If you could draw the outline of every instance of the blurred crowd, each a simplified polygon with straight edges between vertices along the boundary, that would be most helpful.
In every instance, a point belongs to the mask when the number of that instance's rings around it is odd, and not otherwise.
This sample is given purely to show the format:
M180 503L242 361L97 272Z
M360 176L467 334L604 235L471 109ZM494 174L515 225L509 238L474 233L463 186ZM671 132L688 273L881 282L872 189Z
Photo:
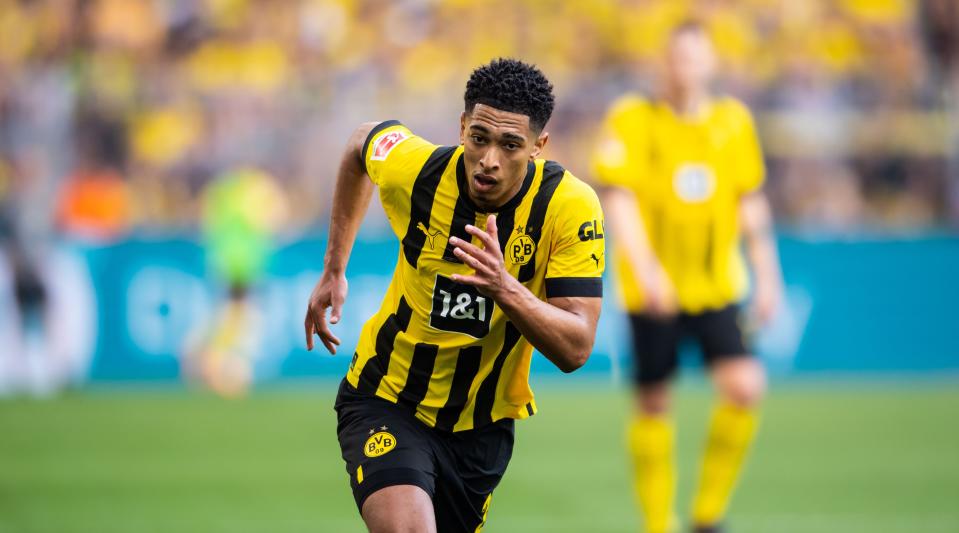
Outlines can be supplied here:
M527 0L0 0L0 240L16 234L23 256L60 234L105 243L132 231L194 231L203 226L204 192L218 179L249 168L276 181L285 200L283 229L294 233L324 226L339 154L350 130L361 121L398 118L435 142L456 143L463 86L471 68L496 56L513 56L537 63L556 84L558 99L548 154L587 180L592 134L611 99L631 88L655 94L659 55L672 25L692 16L707 24L725 65L720 89L745 100L756 114L769 166L768 188L780 225L838 233L939 228L953 223L959 212L956 160L957 49L957 3L950 0L609 0L591 1Z

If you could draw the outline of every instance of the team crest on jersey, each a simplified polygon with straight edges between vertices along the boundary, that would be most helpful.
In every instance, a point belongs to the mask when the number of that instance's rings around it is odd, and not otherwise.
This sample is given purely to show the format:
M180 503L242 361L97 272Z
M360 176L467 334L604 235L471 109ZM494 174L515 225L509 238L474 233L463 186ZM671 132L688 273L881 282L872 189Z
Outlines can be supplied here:
M673 184L675 192L679 198L688 203L701 203L710 199L715 191L716 185L715 175L707 165L686 163L680 166L675 172Z
M373 152L369 159L376 161L380 161L385 160L388 155L396 146L409 137L407 134L398 130L382 134L373 141Z
M507 245L506 251L511 260L514 265L525 265L531 260L535 252L536 244L532 238L528 234L522 233L512 238Z
M379 457L393 450L396 445L396 438L390 433L385 431L381 431L373 434L369 437L364 446L364 454L368 457L372 458Z

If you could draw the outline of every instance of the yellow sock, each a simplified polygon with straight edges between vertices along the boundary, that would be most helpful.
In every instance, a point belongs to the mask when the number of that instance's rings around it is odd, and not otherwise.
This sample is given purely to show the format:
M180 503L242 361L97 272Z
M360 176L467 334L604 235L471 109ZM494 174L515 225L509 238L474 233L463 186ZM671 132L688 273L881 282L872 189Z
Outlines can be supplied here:
M723 403L717 406L713 412L706 444L698 490L694 499L692 512L694 524L701 526L711 526L719 523L724 515L747 453L756 432L758 417L754 410Z
M671 531L676 482L676 472L674 454L674 431L672 423L667 417L643 415L635 418L630 424L628 437L630 450L634 463L634 483L637 500L644 517L645 529L647 533L665 533Z

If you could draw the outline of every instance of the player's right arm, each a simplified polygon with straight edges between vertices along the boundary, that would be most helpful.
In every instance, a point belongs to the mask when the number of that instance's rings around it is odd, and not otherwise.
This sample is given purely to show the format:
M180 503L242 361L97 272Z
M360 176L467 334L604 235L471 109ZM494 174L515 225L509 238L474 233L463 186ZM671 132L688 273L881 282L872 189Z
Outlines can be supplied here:
M637 97L627 96L613 104L603 123L598 144L593 156L594 173L600 185L600 197L613 234L617 237L617 246L624 254L633 272L633 276L642 286L645 300L644 307L649 314L664 316L673 315L677 310L678 305L672 283L653 250L643 220L640 202L635 195L635 180L640 179L646 171L644 136L649 132L645 122L648 105Z
M618 236L617 245L624 252L636 278L642 286L645 299L644 306L645 311L656 316L670 316L676 313L678 305L673 285L651 246L642 216L641 207L632 190L617 186L606 186L601 189L601 196L608 221L614 235Z
M379 123L372 122L360 125L350 137L341 159L334 191L331 218L323 272L310 297L305 319L305 328L307 349L312 350L314 346L313 335L317 334L324 345L331 354L335 354L340 341L330 330L326 318L326 308L332 308L329 323L336 324L340 319L348 287L345 272L349 257L360 225L370 203L374 186L368 174L363 156L365 144L371 132Z

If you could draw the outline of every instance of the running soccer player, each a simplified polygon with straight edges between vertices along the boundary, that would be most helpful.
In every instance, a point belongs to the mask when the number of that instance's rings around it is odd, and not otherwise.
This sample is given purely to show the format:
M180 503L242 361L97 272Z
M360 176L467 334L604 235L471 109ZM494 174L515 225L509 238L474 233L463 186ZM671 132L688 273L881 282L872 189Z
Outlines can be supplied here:
M609 111L594 159L594 171L604 187L603 198L616 239L616 269L622 301L630 319L635 349L637 415L629 426L628 437L635 468L635 489L648 533L675 531L674 496L676 482L673 426L670 419L670 385L677 367L677 347L681 339L689 336L699 343L718 393L709 428L698 487L692 507L693 529L698 532L718 531L757 424L757 407L765 388L764 370L745 346L740 306L747 293L748 274L739 246L745 241L755 281L750 320L758 325L772 318L781 296L781 279L767 201L760 189L764 175L763 163L751 116L744 105L730 97L712 97L708 89L716 65L710 38L699 24L691 22L678 26L671 35L667 52L665 94L656 101L630 94L618 100Z
M532 416L537 409L528 380L533 346L566 373L583 366L591 352L600 310L604 259L603 217L595 191L554 162L538 158L549 140L544 128L555 104L551 84L537 68L513 59L499 59L474 70L467 83L458 146L435 146L396 121L363 124L353 133L340 164L323 273L310 298L305 321L307 347L312 350L314 333L332 354L340 342L328 326L339 322L348 287L344 274L351 248L375 186L401 247L393 278L379 312L367 321L336 401L339 441L357 506L370 531L473 532L483 527L493 491L502 477L512 453L515 420Z

